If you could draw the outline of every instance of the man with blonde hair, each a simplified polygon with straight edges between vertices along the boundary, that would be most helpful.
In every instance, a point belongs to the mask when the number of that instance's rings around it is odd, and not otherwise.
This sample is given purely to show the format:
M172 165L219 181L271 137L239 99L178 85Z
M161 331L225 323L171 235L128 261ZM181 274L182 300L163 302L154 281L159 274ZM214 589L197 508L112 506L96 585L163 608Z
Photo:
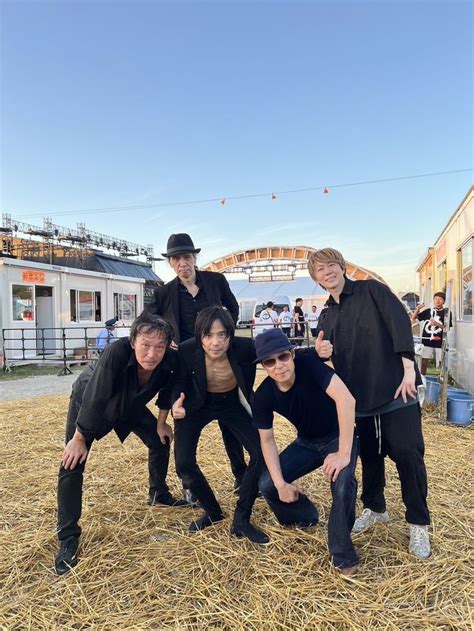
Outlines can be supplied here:
M421 416L416 387L422 382L414 361L414 349L410 320L402 304L386 285L376 280L351 281L346 275L346 266L342 253L330 247L311 253L308 262L310 276L331 294L320 317L315 345L316 351L322 359L331 360L337 373L346 384L356 400L356 425L360 443L363 488L361 498L365 509L354 524L353 532L362 532L377 522L384 523L389 521L384 495L385 477L384 459L387 454L397 466L410 534L409 552L420 558L427 558L431 552L428 529L430 518L426 500L427 494L427 478L424 460L424 444L421 425Z

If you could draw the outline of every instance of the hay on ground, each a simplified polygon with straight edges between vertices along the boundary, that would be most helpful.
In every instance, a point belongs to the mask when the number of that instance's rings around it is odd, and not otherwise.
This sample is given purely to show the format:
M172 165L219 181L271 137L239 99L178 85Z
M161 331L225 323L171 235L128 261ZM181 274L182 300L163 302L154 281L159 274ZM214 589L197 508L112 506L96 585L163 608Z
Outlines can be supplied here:
M407 551L408 536L396 470L390 462L387 467L387 501L392 520L390 527L381 525L353 538L362 558L359 574L353 581L344 580L329 564L326 542L326 528L330 499L329 486L317 471L301 481L320 511L322 524L309 531L280 528L262 499L256 502L253 518L271 537L271 544L262 548L230 537L228 530L235 500L232 490L233 481L216 422L204 429L198 458L228 517L203 533L187 534L187 525L199 513L192 509L147 508L147 456L145 447L132 435L123 446L113 434L94 445L86 470L79 565L65 577L56 577L52 563L57 547L55 532L57 471L62 449L67 400L63 395L0 404L1 521L0 538L0 629L99 629L103 630L142 629L247 629L251 630L350 629L471 629L470 602L472 583L472 496L469 489L473 478L472 430L439 424L425 417L426 458L429 475L429 502L432 515L433 556L425 562L412 558ZM295 436L291 427L282 421L277 423L277 441L283 447ZM179 494L178 481L172 470L169 476L172 492Z

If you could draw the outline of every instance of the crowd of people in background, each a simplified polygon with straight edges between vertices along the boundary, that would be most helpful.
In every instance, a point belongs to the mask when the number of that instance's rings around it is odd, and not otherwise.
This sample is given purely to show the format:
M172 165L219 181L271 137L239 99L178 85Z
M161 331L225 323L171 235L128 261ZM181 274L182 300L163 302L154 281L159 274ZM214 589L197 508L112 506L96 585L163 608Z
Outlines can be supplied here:
M343 255L330 247L313 252L308 259L309 275L330 294L321 314L315 305L305 314L301 297L278 314L269 300L259 317L260 330L254 339L234 336L239 307L223 274L199 271L195 258L200 251L187 233L170 235L164 255L177 276L155 291L154 300L133 323L128 338L113 338L115 317L98 336L99 360L84 370L74 384L66 424L66 441L58 478L58 535L60 547L54 563L58 574L64 574L76 565L81 530L80 525L84 469L92 444L113 430L122 442L134 432L148 449L148 505L180 509L201 507L203 514L188 525L190 534L207 529L225 518L216 496L198 464L197 449L203 427L217 420L234 477L235 509L229 533L261 546L270 542L269 536L250 519L259 492L282 527L314 528L320 519L318 509L297 480L320 467L329 484L332 500L327 523L329 559L343 576L354 576L360 559L352 537L378 524L390 524L384 492L386 457L394 461L398 472L408 529L410 553L422 560L430 556L428 489L418 389L422 381L415 359L412 328L406 309L386 285L375 280L351 281L347 276ZM417 308L411 319L424 320L423 344L430 352L438 345L445 326L444 295L435 294L433 310ZM273 431L275 412L288 420L297 430L297 438L279 454ZM175 470L183 485L183 498L172 496L167 483L171 444L174 439ZM356 519L356 461L359 456L362 464L362 511ZM254 392L257 364L267 375ZM315 345L311 348L299 348L310 333ZM156 396L157 416L146 406ZM429 351L423 354L422 372L426 372Z
M274 302L270 301L267 302L257 318L254 328L254 337L270 329L279 327L288 338L292 338L298 346L301 346L307 334L306 326L308 326L311 336L315 339L319 317L316 304L311 306L311 311L307 313L304 312L302 306L304 302L302 298L297 298L291 312L289 305L283 305L282 309L280 313L276 312Z

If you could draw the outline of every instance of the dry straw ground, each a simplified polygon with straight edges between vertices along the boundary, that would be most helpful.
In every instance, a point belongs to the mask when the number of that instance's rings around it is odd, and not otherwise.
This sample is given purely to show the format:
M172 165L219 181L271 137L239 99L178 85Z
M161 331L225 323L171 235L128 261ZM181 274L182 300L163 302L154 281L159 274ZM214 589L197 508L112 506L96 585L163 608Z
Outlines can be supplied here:
M307 629L471 629L470 592L473 571L469 561L472 543L472 430L442 425L424 418L430 488L429 500L433 519L433 556L425 563L408 556L406 530L395 467L389 465L387 498L392 518L390 527L380 526L355 538L362 560L359 574L353 582L343 579L329 565L325 540L329 498L329 488L318 471L304 479L302 483L321 511L321 524L310 532L279 528L263 501L258 500L253 519L271 535L271 544L262 548L229 537L229 519L196 536L186 533L186 526L196 513L191 509L162 509L146 507L146 448L133 436L122 446L112 434L94 446L86 473L80 564L67 577L57 578L52 567L57 544L55 536L55 491L57 468L61 453L67 396L52 396L0 405L1 514L0 619L1 629L37 629L41 630L204 629L294 630ZM202 435L200 454L202 467L214 486L226 512L230 517L234 500L230 470L222 448L220 436L213 423ZM282 420L277 436L283 446L294 434ZM174 492L180 491L174 474L169 475Z

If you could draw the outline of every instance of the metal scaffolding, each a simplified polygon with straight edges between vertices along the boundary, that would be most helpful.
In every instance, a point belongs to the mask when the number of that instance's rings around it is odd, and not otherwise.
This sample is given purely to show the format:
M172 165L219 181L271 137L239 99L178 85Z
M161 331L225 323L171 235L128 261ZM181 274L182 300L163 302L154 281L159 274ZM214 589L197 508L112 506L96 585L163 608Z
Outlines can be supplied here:
M148 263L163 259L155 258L152 245L145 246L87 229L84 223L77 223L77 230L57 225L52 222L51 218L45 217L41 227L13 219L9 213L3 213L0 231L0 238L2 242L2 254L9 256L15 256L19 258L42 257L52 262L53 251L65 244L70 245L62 248L63 256L84 259L88 250L95 248L114 252L123 257L144 257ZM30 239L19 237L19 235L28 235ZM39 241L30 238L32 237L39 237Z

